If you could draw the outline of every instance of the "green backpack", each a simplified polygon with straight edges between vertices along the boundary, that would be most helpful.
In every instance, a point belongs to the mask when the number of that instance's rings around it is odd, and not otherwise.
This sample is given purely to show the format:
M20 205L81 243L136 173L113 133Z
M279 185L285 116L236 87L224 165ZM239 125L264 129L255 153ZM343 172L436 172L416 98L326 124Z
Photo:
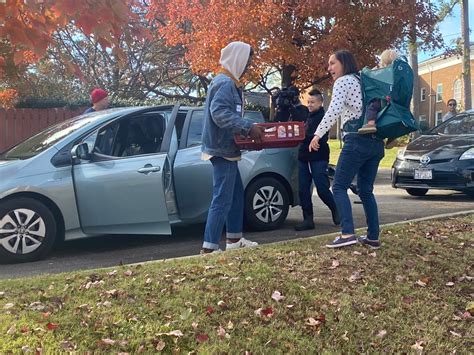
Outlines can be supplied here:
M374 99L380 99L382 103L382 109L378 114L376 123L377 131L376 135L381 138L396 138L418 130L418 124L410 111L410 102L412 97L413 87L413 73L411 68L405 59L399 58L393 62L391 66L384 68L372 70L366 67L360 73L360 78L358 77L361 83L363 96L363 111L362 116L358 119L347 122L344 126L344 132L354 133L366 123L365 116L366 106Z

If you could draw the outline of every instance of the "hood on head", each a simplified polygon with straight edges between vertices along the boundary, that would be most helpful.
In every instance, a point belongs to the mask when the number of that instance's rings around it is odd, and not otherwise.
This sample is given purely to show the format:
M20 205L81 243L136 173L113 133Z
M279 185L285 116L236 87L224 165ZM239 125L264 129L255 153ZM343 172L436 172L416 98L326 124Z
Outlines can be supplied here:
M249 44L239 41L229 43L229 44L221 50L221 55L219 63L229 72L233 75L235 79L239 80L242 75L248 61L250 53L251 48Z

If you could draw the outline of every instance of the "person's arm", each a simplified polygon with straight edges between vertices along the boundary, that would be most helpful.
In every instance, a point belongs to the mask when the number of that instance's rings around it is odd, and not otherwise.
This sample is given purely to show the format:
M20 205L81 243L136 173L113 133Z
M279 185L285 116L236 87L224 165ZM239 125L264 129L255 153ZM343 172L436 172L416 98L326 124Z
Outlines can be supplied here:
M347 85L350 85L346 77L341 77L335 81L333 88L333 96L331 100L330 104L321 122L316 130L315 135L320 138L324 136L331 128L337 120L341 115L343 111L345 104L347 93Z
M235 133L240 133L244 135L248 135L251 127L252 127L252 121L242 118L240 112L237 112L237 105L240 105L240 109L243 110L242 102L236 103L234 94L235 95L233 87L234 83L229 81L222 83L216 91L210 104L210 110L211 116L216 125L221 128L232 128Z

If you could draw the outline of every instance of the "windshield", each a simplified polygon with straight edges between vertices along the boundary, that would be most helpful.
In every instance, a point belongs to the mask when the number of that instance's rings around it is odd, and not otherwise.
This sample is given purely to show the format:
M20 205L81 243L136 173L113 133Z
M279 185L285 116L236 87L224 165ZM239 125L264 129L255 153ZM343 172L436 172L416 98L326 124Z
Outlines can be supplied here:
M474 115L460 114L439 125L431 130L428 134L451 135L474 134Z
M0 155L0 158L5 160L20 159L27 159L33 157L49 148L62 139L78 129L97 119L97 115L89 115L85 116L79 116L52 126L33 136L22 142Z

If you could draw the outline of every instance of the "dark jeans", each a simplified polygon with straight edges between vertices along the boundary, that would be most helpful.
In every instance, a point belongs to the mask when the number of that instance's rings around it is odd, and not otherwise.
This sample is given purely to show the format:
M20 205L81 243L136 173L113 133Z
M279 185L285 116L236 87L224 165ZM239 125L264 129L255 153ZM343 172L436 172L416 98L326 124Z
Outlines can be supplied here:
M226 237L238 239L242 237L243 223L244 195L244 191L237 161L230 161L220 157L212 157L211 161L213 168L213 195L211 204L209 210L204 235L204 239L203 248L210 249L218 249L220 240L224 225L226 225Z
M354 234L354 225L352 213L351 203L348 196L347 191L355 175L357 175L357 184L358 194L362 202L366 218L368 239L377 240L380 233L377 204L373 192L373 187L380 161L384 156L384 141L370 134L364 135L349 133L344 138L344 145L339 158L337 165L332 189L341 219L342 234Z
M331 211L336 210L336 204L332 192L331 194L328 173L328 162L323 160L321 161L304 161L298 160L299 174L299 196L302 209L305 215L313 215L312 196L312 182L314 182L318 195L323 202L323 203L327 205Z

